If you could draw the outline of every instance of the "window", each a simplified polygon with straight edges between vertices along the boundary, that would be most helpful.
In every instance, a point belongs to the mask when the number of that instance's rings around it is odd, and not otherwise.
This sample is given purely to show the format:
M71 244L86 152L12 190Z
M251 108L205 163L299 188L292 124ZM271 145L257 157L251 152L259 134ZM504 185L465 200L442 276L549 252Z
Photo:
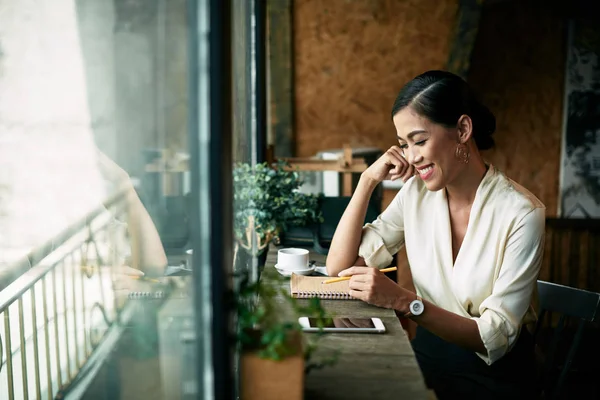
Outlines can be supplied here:
M232 194L231 177L233 161L258 161L263 144L257 140L257 117L265 105L256 101L255 73L232 74L233 70L256 71L256 52L250 41L252 4L215 0L98 1L52 0L33 5L18 1L0 12L0 272L0 399L80 394L95 398L222 398L233 396L233 345L228 340L232 314L223 300L231 288L233 249L231 212ZM240 31L230 20L246 21Z

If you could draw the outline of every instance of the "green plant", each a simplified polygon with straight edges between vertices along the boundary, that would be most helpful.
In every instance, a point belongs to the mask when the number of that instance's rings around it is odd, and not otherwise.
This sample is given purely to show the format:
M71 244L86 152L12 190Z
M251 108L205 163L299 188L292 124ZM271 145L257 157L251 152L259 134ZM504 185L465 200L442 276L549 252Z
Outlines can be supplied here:
M309 300L301 302L290 296L287 289L282 287L279 283L287 280L281 277L275 277L253 283L245 272L240 277L236 296L237 322L237 340L242 350L254 350L262 358L278 361L298 353L298 345L291 339L301 337L302 329L297 320L301 316L316 318L318 328L323 328L330 320L321 304L320 299L315 297ZM318 369L336 362L337 358L337 353L325 357L319 360L314 360L314 352L317 347L317 342L323 331L311 335L311 339L306 339L303 348L307 372L314 369Z
M253 255L258 255L264 251L269 243L276 238L290 226L300 226L310 223L323 221L319 208L319 195L315 195L302 193L298 190L303 183L297 171L289 171L289 164L284 161L279 161L271 166L266 162L252 166L246 163L239 163L235 165L233 173L234 195L234 233L241 246ZM256 246L254 252L252 245L253 234L255 238Z

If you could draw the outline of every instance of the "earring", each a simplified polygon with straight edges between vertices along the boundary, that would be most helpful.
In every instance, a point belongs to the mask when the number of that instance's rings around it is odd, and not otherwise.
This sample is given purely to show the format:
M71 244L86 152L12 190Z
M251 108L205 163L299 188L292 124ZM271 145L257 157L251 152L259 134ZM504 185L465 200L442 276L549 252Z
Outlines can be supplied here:
M455 151L455 156L461 163L468 164L469 162L470 152L468 146L464 144L458 144Z

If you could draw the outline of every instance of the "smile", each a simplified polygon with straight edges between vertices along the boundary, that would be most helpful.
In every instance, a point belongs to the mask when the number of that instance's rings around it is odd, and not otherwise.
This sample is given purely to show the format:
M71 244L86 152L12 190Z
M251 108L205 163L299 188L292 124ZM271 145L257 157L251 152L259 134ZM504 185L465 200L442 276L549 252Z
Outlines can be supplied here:
M417 170L421 178L421 179L425 180L429 179L432 175L434 170L434 166L433 165L429 165L429 166L422 168L418 168Z

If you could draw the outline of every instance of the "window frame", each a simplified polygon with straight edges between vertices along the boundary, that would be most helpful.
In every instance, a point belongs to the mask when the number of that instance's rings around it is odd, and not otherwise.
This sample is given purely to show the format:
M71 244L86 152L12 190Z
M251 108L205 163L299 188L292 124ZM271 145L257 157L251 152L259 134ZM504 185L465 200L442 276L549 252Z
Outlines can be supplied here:
M198 398L213 399L228 399L233 397L233 348L231 338L232 317L231 302L226 300L231 296L233 260L232 225L232 131L231 104L232 100L231 79L231 0L188 0L190 24L190 59L189 74L190 96L189 133L192 211L191 216L191 240L193 251L193 305L195 312L196 340L197 392Z

